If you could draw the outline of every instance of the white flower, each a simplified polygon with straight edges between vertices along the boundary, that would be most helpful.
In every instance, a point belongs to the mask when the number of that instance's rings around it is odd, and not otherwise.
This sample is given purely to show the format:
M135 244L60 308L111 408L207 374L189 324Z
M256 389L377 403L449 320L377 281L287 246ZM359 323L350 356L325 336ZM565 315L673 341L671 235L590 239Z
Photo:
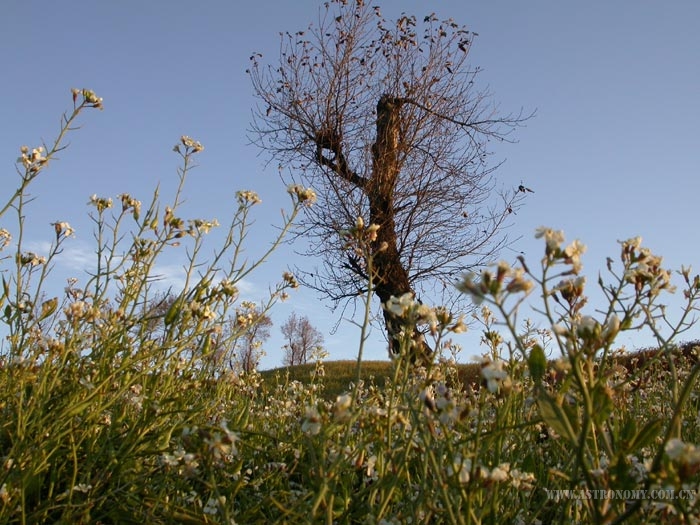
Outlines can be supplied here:
M507 372L503 369L503 361L492 361L488 359L482 362L481 374L485 381L486 381L488 390L493 393L497 392L499 389L501 384L508 376Z
M414 305L413 293L408 292L398 297L393 296L385 303L384 308L398 317L403 317Z
M457 454L451 464L447 466L446 470L448 475L451 476L457 475L458 479L460 483L465 484L469 482L470 478L470 473L472 464L470 459L463 459Z
M55 222L57 223L52 223L57 237L62 235L65 237L75 237L75 231L68 222Z
M602 329L601 336L605 341L609 343L613 341L620 329L620 320L616 314L612 313L607 319L605 324Z
M312 435L316 435L320 432L321 428L321 417L316 407L314 406L309 406L305 408L305 413L301 429L305 434Z
M501 465L494 468L491 472L489 477L492 481L499 482L505 481L509 478L509 473L510 465L506 463Z
M352 396L348 394L344 394L337 397L333 410L334 416L337 420L342 421L347 420L349 415L348 410L350 409L352 402Z
M544 238L546 243L546 253L549 254L555 251L560 248L560 246L565 240L563 232L542 226L536 229L535 238Z
M593 335L600 326L596 319L590 316L583 316L577 325L577 335L580 337L584 337L588 336Z
M193 153L197 153L203 151L204 148L200 142L196 141L189 136L183 135L181 138L181 142L187 149L191 149Z
M257 193L253 191L247 190L245 191L238 191L236 194L237 199L241 205L249 204L254 205L258 204L262 202Z

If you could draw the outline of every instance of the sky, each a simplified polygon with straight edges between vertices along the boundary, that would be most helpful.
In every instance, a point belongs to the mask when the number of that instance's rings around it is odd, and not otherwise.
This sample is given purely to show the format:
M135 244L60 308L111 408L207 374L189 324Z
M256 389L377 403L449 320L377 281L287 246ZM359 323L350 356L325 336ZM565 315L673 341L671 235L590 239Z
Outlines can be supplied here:
M0 187L7 193L18 185L14 164L21 145L35 146L56 136L60 115L71 107L70 88L90 88L104 99L104 112L86 112L68 148L31 189L34 200L27 219L27 240L40 250L52 237L51 222L68 221L78 231L55 268L56 281L72 274L83 279L94 249L86 202L92 194L115 197L123 192L147 202L157 184L166 199L176 188L178 159L171 149L183 133L205 145L186 189L185 216L227 220L235 209L236 190L256 190L264 201L255 211L256 223L249 239L250 258L269 247L280 219L279 209L289 203L283 182L247 136L255 100L246 70L253 50L272 64L279 54L279 32L301 30L317 19L320 2L310 0L241 2L164 0L105 2L50 2L7 0L0 18L0 65L5 77L0 84ZM478 78L504 113L534 110L537 115L516 131L516 143L494 145L494 159L505 162L495 175L502 187L517 187L521 182L533 190L508 231L513 243L502 257L512 262L521 251L532 268L543 255L543 242L533 239L535 228L544 225L563 230L568 240L579 239L589 248L583 260L591 295L591 315L596 304L595 283L607 257L618 257L619 241L640 235L670 270L691 265L700 270L700 230L696 223L696 203L700 190L700 102L700 36L697 31L700 5L696 0L615 2L501 1L435 0L431 2L388 0L376 3L388 19L406 14L448 16L479 34L470 52L471 63L483 70ZM301 289L273 310L274 327L260 368L280 366L283 340L279 329L292 311L307 316L324 335L330 359L355 359L359 341L359 328L323 303L313 291ZM289 264L314 264L295 256L293 246L284 246L242 286L247 299L260 300ZM465 361L483 352L478 328L458 338ZM386 359L387 352L380 328L374 329L364 351L366 359ZM654 342L644 334L624 334L618 341L629 349L647 346ZM164 261L159 270L177 284L181 261ZM668 296L669 313L677 312L682 296ZM700 339L696 326L682 336L682 340Z

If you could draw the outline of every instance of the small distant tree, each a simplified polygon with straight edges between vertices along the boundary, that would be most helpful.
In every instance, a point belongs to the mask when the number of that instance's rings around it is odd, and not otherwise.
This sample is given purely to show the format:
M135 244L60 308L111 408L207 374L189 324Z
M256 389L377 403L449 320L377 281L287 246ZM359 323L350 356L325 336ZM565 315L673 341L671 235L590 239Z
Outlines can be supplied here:
M152 299L150 299L144 308L144 322L144 326L152 335L163 330L163 319L178 297L171 289L167 291L157 292Z
M220 360L227 359L232 370L248 373L254 371L257 367L261 358L264 354L263 345L270 336L270 329L273 325L272 320L260 306L248 301L243 301L236 311L235 316L231 319L230 328L234 333L240 334L234 340L233 346L228 351L219 348L219 352L224 352L230 355L219 355Z
M297 317L296 313L292 313L286 322L281 328L281 330L287 342L284 346L285 352L283 359L283 364L290 366L305 364L314 350L322 347L324 340L322 333L314 327L306 316Z

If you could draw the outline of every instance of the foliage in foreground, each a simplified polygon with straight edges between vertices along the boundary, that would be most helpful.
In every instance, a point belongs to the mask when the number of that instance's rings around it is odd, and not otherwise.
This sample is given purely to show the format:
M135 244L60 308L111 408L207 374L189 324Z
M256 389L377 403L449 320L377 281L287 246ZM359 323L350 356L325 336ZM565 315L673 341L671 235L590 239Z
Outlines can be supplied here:
M401 353L391 365L391 376L381 385L361 380L363 339L360 343L355 380L343 394L327 400L322 380L325 364L316 362L310 381L221 372L219 355L247 330L246 319L224 336L220 326L238 303L237 282L256 266L239 258L249 210L258 200L253 192L241 192L224 246L205 265L200 257L203 238L216 221L179 219L177 212L182 185L200 144L184 136L176 148L183 160L178 191L170 206L162 206L156 196L144 212L138 199L120 195L121 209L112 212L110 199L93 197L97 263L84 287L72 281L61 297L52 297L48 269L73 229L64 221L54 224L55 241L47 257L26 252L21 238L27 188L61 147L62 137L85 107L101 107L102 101L90 91L75 92L76 110L64 119L59 138L51 149L23 148L18 166L22 184L0 211L3 221L11 210L17 213L16 252L3 258L1 323L6 334L0 365L0 523L591 523L695 523L700 510L696 499L667 499L670 490L683 497L698 489L700 458L696 385L699 367L696 353L675 351L674 341L690 323L700 291L700 280L681 270L687 306L681 321L670 325L659 299L671 289L670 274L637 238L623 242L618 269L611 262L611 283L599 282L610 308L599 320L583 313L585 281L580 275L582 246L578 241L564 247L561 232L540 229L546 248L539 277L522 262L516 269L504 264L464 279L459 288L482 304L480 315L488 350L480 366L481 389L461 382L454 361L437 355L435 362L418 362L410 347L415 323L423 324L441 349L446 335L464 328L448 311L415 303L410 296L395 298L385 307L407 322ZM153 313L150 278L159 255L181 243L190 249L187 284L166 312ZM624 330L650 329L658 338L658 356L632 367L619 366L614 339ZM518 328L518 307L536 286L543 297L542 314L550 329ZM351 250L366 250L371 228L359 221L344 234ZM291 187L292 207L282 233L302 206L313 203L312 190ZM612 490L613 498L569 498L555 490L580 490L574 496ZM285 275L268 306L296 284L293 277ZM4 248L10 246L10 231L3 229ZM125 247L119 230L132 232ZM550 365L546 353L560 357ZM365 314L371 308L371 285Z

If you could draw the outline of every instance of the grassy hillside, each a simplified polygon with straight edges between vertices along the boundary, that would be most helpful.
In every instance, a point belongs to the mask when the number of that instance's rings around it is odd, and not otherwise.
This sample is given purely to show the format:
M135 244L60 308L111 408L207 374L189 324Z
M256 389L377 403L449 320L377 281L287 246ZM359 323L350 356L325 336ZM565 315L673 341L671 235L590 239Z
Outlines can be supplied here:
M273 385L295 380L307 384L314 380L323 385L323 396L332 401L338 395L349 390L349 386L355 381L356 367L356 361L350 360L339 360L323 362L323 377L318 377L316 373L316 365L312 363L295 366L287 366L261 372L262 377ZM393 364L389 361L366 361L362 363L361 378L367 384L374 384L381 387L393 374ZM457 365L460 382L464 384L476 383L480 382L479 373L480 368L477 363Z
M281 367L261 372L261 376L273 386L290 381L299 381L304 384L308 384L314 381L323 385L323 396L329 400L334 400L336 396L348 391L351 384L355 381L356 361L352 360L338 360L323 362L323 375L318 377L316 364L310 363L302 365ZM366 361L362 363L361 378L367 384L384 385L385 381L393 375L392 361ZM636 368L644 368L658 352L658 349L643 349L615 356L617 363L630 371ZM477 385L481 383L480 367L479 363L458 364L458 372L459 382L464 385L472 384ZM697 356L693 354L693 350L700 345L700 341L683 342L679 347L680 352L692 362L697 361Z

